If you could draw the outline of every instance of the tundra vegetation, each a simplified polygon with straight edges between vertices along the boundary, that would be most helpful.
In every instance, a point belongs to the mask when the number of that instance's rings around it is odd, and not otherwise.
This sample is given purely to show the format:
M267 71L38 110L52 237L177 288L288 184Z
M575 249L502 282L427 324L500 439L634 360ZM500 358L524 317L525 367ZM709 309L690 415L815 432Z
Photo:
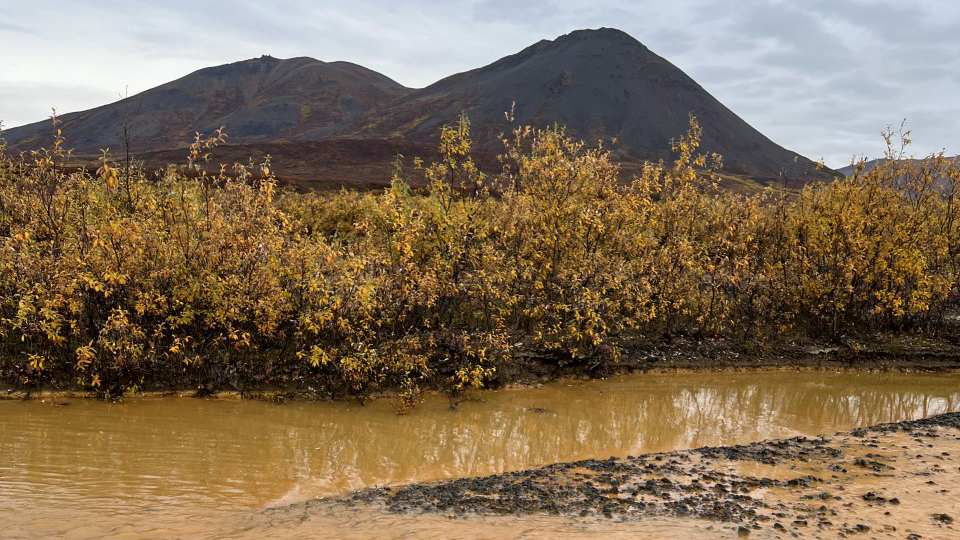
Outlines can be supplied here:
M184 164L154 173L105 153L97 170L65 167L70 154L58 128L49 149L13 155L0 149L0 376L9 385L70 387L113 396L139 388L299 388L363 398L384 389L398 390L412 403L425 386L456 390L488 384L504 366L533 354L543 361L576 366L612 363L633 346L679 336L722 338L741 345L805 337L821 339L878 332L951 333L960 293L960 169L941 155L919 162L889 160L871 170L789 194L772 190L746 195L715 190L711 171L720 158L699 153L700 128L692 117L689 132L674 142L675 162L648 163L630 182L624 182L608 150L570 139L561 128L519 128L504 136L499 172L485 175L472 160L468 118L442 129L439 161L396 169L390 188L379 192L299 193L278 188L268 161L213 168L205 161L224 135L196 139ZM894 133L886 133L891 158L901 152ZM411 189L413 174L426 179L425 189Z

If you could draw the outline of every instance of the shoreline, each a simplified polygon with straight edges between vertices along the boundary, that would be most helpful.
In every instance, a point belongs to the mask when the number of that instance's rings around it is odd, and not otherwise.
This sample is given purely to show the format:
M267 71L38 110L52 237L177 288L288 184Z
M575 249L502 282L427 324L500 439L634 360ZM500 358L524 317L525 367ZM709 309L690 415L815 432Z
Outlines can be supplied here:
M739 537L847 537L869 532L869 537L912 538L938 538L959 535L955 497L960 485L960 411L920 419L874 425L828 435L772 440L743 445L708 447L619 458L584 460L489 476L363 490L343 498L321 498L267 511L273 515L312 515L342 507L368 507L395 514L436 515L469 520L497 516L545 515L590 522L629 522L663 518L678 519L696 529L713 527Z
M504 366L484 389L529 388L544 384L603 379L627 374L774 372L827 372L960 373L960 347L944 341L904 336L885 336L873 344L836 345L823 343L778 345L762 352L748 354L724 340L686 340L671 344L650 345L632 348L619 362L608 362L592 366L584 364L562 365L545 356L525 355ZM176 397L288 401L347 401L359 398L303 379L284 386L265 384L259 388L237 388L226 385L199 384L194 386L166 387L158 385L113 397L94 390L45 385L38 388L26 388L0 383L0 400L59 399L104 399ZM427 382L419 396L454 395L438 379ZM401 398L401 389L383 388L362 397L361 401Z
M515 382L493 387L486 387L478 390L519 390L536 388L546 384L559 384L607 379L612 377L645 374L760 373L882 373L905 374L960 374L960 360L955 364L936 366L908 363L875 367L834 364L815 365L807 364L750 365L698 366L662 366L646 369L630 369L618 370L604 377L578 376L574 375L532 380L528 382ZM340 401L353 401L349 398L319 396L300 391L280 390L265 390L249 391L225 390L208 393L191 389L175 389L171 390L152 390L126 394L116 399L120 400L129 398L146 399L179 398L223 400L298 401L304 402L315 401L335 402ZM30 391L0 386L0 400L89 399L100 400L105 398L87 390L76 390L48 388ZM397 399L400 392L381 392L369 397L364 401ZM431 389L423 392L422 397L449 397L449 393L439 389Z

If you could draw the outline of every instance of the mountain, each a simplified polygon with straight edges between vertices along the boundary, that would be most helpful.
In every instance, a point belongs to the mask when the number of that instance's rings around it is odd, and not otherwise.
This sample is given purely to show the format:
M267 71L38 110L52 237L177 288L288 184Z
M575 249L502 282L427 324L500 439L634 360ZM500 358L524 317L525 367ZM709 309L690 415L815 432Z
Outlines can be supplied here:
M199 70L184 77L114 103L86 111L61 115L62 129L69 145L78 153L91 153L107 147L117 150L123 145L123 123L128 122L130 137L137 151L160 149L186 145L197 131L207 134L224 125L230 143L273 142L297 139L317 139L335 135L362 115L382 106L412 91L386 77L364 67L345 62L326 62L304 57L283 60L264 55L258 58ZM4 131L4 136L13 150L34 148L50 144L52 128L48 120Z
M775 144L728 109L687 75L624 32L612 29L578 30L551 41L546 39L486 66L447 77L423 89L411 90L380 74L354 64L302 58L282 60L268 56L205 69L115 103L61 117L67 144L79 155L94 155L105 146L119 152L123 145L123 124L128 124L134 153L164 152L187 145L196 130L207 134L223 124L231 143L253 150L256 145L290 144L281 154L303 157L304 163L320 163L316 150L339 159L350 154L343 145L357 144L371 160L380 155L371 146L408 143L416 147L435 146L441 125L455 121L462 111L470 116L477 145L495 149L498 134L511 128L503 115L515 103L515 125L566 125L569 133L590 143L616 137L615 156L627 165L671 157L669 141L687 132L689 113L695 114L703 130L701 150L723 154L726 172L749 177L763 184L784 175L790 179L830 179L829 172L816 172L813 162ZM49 120L8 130L3 134L13 150L34 148L49 144L51 131ZM342 176L328 166L322 178L344 177L356 168L344 169ZM303 167L299 167L297 179L309 182ZM334 140L341 142L326 146L307 143Z
M454 121L463 110L470 116L474 134L491 137L510 128L503 115L515 101L515 123L546 126L558 123L566 126L571 135L591 142L603 137L616 137L620 156L628 160L670 158L669 141L687 132L689 112L695 114L703 130L702 150L722 153L728 171L752 176L777 177L783 170L792 175L815 169L813 162L775 144L724 106L691 78L626 33L613 29L575 31L551 41L545 40L481 68L453 75L408 95L360 120L350 134L354 136L399 137L415 140L435 140L441 125Z

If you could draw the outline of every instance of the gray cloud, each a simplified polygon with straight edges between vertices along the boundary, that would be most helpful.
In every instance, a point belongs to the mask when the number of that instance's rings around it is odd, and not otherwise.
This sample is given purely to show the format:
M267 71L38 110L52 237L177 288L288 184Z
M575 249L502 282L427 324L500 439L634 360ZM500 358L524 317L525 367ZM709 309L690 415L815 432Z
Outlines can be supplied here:
M857 100L874 101L880 101L896 99L900 96L901 90L898 86L887 83L881 78L861 70L852 70L835 75L829 79L819 88L824 95L830 95L836 98L844 98L846 103Z
M0 33L4 32L13 33L30 33L33 31L28 28L17 24L13 24L8 22L0 22Z
M0 93L0 116L8 127L45 117L53 104L63 111L90 108L112 100L129 85L131 95L199 68L267 54L281 57L310 56L323 60L345 60L365 65L412 87L424 86L444 76L484 65L542 39L549 39L578 28L606 26L623 29L691 75L722 102L776 142L805 155L842 166L855 154L879 155L883 146L878 131L907 117L914 132L914 153L921 154L943 148L960 153L960 135L954 96L960 95L960 6L953 0L771 0L612 1L549 0L517 3L504 0L457 0L440 3L427 0L331 0L319 3L300 0L215 2L202 0L79 0L67 4L54 0L35 0L7 5L0 31L0 70L5 77ZM101 32L76 32L77 28L103 28L110 39Z
M475 20L480 21L512 24L516 21L526 21L533 24L549 24L559 13L558 7L552 2L516 2L512 0L481 0L473 5L473 16Z

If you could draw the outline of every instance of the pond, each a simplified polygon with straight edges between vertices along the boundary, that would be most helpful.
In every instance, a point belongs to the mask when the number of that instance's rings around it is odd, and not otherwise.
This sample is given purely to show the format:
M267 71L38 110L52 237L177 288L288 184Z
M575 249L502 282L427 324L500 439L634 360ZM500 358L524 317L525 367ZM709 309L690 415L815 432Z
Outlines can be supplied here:
M476 392L457 404L438 394L401 417L386 399L361 405L351 402L299 402L279 404L253 400L132 397L118 403L79 399L0 401L0 538L68 537L73 538L214 538L236 536L289 538L322 534L331 537L504 537L525 538L579 536L588 525L551 518L453 520L437 517L396 516L352 509L305 525L272 518L264 510L320 496L340 494L367 487L489 474L584 458L620 456L805 435L827 434L860 426L960 410L960 374L770 372L638 374L599 381L560 382L539 387ZM596 524L588 526L613 538L636 533L626 525ZM666 532L679 524L667 520L645 523L647 533Z

